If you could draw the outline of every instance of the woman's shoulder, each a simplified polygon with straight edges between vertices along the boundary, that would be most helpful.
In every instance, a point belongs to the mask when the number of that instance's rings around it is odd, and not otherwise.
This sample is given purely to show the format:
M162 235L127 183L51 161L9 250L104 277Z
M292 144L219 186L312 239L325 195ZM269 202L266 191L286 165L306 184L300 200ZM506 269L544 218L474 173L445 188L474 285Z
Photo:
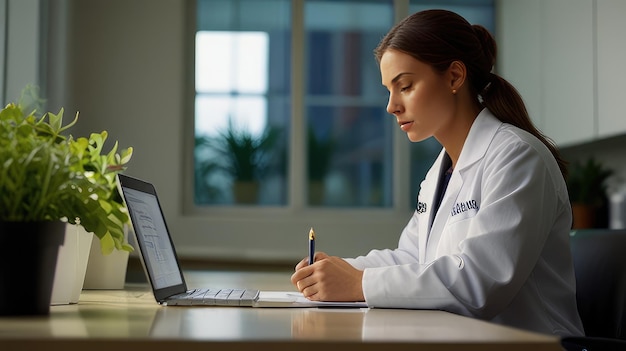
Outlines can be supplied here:
M468 167L477 162L487 159L492 163L507 162L503 157L508 156L513 156L517 154L534 154L538 157L552 157L550 152L540 140L525 131L510 124L503 122L497 118L488 110L484 109L479 115L472 126L464 145L459 162L460 168Z
M493 136L491 142L491 146L496 145L508 144L522 146L527 146L543 153L543 151L549 151L539 139L530 133L509 123L503 122L493 115L488 109L484 109L478 117L482 117L481 124L482 122L481 128L488 128L492 130Z
M498 160L502 162L507 162L507 159L515 158L520 159L527 172L532 172L547 173L556 187L560 188L564 186L564 182L563 177L557 162L552 153L543 142L533 135L522 129L504 122L495 134L491 146L487 152L486 157L492 160ZM511 169L511 171L522 171L519 169Z
M516 126L503 122L494 135L493 144L502 146L509 145L516 148L523 149L527 149L532 152L543 158L554 159L553 155L542 141L530 133Z

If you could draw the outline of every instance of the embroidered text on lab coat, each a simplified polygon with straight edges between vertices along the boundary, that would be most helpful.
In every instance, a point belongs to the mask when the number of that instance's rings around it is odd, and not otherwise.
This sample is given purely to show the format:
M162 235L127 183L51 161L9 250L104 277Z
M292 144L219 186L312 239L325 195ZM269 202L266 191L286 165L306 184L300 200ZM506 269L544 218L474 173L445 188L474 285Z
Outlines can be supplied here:
M472 210L478 211L479 207L477 201L475 200L468 200L470 201L465 201L456 203L453 207L451 212L451 216L452 216Z
M427 209L427 204L423 202L418 202L416 207L417 213L425 213Z

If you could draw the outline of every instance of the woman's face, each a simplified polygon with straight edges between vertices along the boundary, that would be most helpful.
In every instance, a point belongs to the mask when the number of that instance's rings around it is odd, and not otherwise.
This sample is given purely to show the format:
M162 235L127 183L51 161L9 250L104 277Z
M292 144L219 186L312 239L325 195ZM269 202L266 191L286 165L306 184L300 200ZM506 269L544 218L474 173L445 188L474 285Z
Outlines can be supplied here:
M386 111L394 115L401 129L406 132L409 139L414 142L422 141L432 136L445 132L445 126L451 123L454 112L454 95L451 88L451 80L446 73L438 73L431 66L420 61L405 53L394 50L387 50L383 55L380 61L380 68L382 79L382 83L389 91L389 100Z

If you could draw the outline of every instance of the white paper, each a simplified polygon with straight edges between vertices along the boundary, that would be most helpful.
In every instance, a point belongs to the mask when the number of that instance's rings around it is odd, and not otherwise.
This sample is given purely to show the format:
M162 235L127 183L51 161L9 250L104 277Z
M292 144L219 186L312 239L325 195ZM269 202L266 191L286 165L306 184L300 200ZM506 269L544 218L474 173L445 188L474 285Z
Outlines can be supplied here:
M367 304L364 302L338 302L316 301L312 301L304 297L301 292L281 291L261 291L255 307L332 307L355 308L368 308Z

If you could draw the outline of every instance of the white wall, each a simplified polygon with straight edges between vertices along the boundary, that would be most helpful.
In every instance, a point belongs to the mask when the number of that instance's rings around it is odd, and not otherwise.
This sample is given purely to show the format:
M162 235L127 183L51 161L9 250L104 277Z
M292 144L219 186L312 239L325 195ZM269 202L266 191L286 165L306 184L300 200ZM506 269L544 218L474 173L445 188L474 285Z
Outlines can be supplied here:
M23 88L27 85L39 85L40 31L40 5L39 0L1 0L0 5L0 17L1 21L0 38L0 81L2 85L0 89L0 102L2 106L19 98ZM5 70L5 65L10 68ZM6 14L6 23L4 16Z

